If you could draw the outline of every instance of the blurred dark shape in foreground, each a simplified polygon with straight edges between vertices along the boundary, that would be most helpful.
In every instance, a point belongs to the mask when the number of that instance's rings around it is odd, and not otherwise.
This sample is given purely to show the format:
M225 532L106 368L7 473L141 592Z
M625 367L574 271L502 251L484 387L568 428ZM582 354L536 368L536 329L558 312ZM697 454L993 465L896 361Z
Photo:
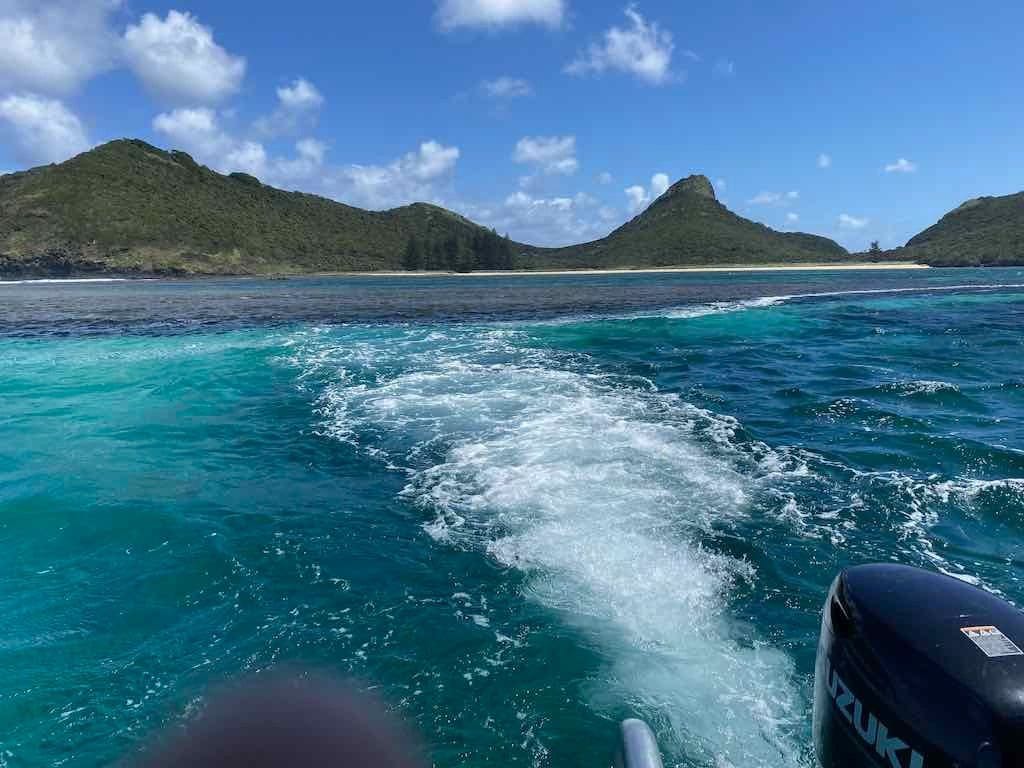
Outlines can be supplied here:
M218 768L275 766L318 767L372 766L382 768L422 768L425 764L415 742L404 726L389 714L378 700L347 685L321 676L274 676L237 685L213 696L200 716L182 726L172 726L130 764L140 768Z

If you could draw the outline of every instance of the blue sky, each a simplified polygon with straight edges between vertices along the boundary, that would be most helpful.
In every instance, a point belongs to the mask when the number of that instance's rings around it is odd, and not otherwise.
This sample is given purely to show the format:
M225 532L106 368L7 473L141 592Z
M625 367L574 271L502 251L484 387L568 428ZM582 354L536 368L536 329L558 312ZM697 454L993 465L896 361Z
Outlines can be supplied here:
M773 227L821 233L857 250L875 239L896 246L966 199L985 194L1006 194L1024 189L1024 3L1008 2L975 6L954 2L716 2L568 0L378 0L374 3L301 0L291 2L96 0L0 0L0 171L60 160L105 140L128 136L186 150L217 170L246 170L277 186L311 191L364 207L385 208L419 199L441 203L524 241L554 245L600 237L639 211L671 182L691 173L707 174L730 209Z

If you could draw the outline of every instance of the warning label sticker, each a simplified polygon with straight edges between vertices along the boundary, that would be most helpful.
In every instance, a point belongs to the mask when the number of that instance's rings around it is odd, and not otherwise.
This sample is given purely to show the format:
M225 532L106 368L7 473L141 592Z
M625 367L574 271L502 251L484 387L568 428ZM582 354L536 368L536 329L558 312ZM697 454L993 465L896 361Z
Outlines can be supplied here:
M990 658L1024 655L1024 652L995 626L979 626L975 627L962 627L960 631Z

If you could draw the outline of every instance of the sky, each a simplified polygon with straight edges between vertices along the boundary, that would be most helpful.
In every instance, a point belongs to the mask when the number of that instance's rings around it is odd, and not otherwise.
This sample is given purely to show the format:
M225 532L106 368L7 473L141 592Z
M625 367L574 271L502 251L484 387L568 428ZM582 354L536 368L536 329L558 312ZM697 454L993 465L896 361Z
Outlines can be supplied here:
M1024 2L1005 0L977 6L944 0L868 0L855 4L808 0L689 2L682 0L294 0L288 4L259 0L0 0L0 173L59 161L109 140L127 136L186 151L216 170L250 172L268 184L320 194L361 207L384 209L420 200L441 204L521 241L553 246L599 238L641 211L673 182L692 173L706 174L731 210L777 229L814 232L859 251L876 239L886 248L898 246L968 198L1024 190Z

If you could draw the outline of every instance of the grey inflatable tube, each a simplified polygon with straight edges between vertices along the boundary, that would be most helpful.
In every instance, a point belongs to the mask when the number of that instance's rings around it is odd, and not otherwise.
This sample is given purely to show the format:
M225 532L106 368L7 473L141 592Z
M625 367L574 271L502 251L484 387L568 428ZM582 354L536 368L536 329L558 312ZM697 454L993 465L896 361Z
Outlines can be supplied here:
M664 768L655 736L649 726L641 720L635 719L627 719L621 723L619 731L619 743L615 754L613 768Z

